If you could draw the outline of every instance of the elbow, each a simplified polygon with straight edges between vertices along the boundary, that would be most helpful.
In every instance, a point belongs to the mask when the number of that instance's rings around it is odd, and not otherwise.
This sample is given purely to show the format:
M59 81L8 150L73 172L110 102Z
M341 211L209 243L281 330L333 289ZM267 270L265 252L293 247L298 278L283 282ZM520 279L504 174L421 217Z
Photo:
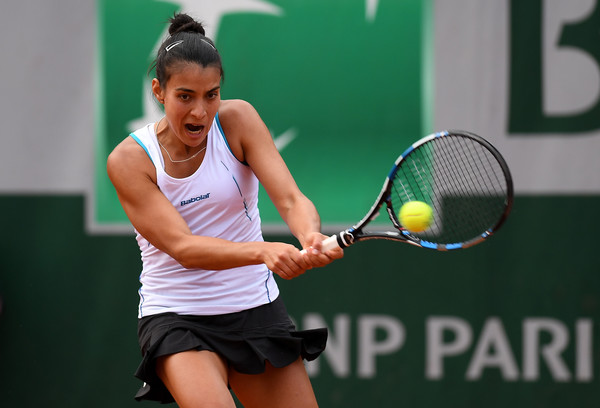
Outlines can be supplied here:
M168 255L181 265L183 267L187 269L192 269L196 268L201 267L195 260L193 256L193 252L189 246L190 245L181 244L179 245L175 245L168 250Z
M179 257L181 258L174 258L183 268L187 269L191 269L198 268L198 267L195 263L190 260L183 257Z

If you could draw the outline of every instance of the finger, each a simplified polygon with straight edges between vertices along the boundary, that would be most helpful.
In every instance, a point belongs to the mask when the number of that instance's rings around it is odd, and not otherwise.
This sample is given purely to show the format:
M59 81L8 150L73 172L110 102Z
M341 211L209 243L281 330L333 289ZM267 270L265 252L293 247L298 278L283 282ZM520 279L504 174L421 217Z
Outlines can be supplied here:
M314 251L311 250L305 253L305 257L312 267L321 267L327 265L335 260L343 257L344 253L341 248L337 248L323 253Z
M303 263L300 256L295 256L298 258L298 262L291 256L286 258L280 259L277 266L278 271L278 275L287 280L292 279L304 273L306 269L302 264L308 266L305 261Z
M302 273L307 270L313 268L312 264L306 256L306 252L304 251L298 251L298 253L292 259L298 267L299 268L303 271Z
M306 260L313 268L320 267L324 266L331 262L331 259L324 254L314 251L310 248L309 250L304 256Z

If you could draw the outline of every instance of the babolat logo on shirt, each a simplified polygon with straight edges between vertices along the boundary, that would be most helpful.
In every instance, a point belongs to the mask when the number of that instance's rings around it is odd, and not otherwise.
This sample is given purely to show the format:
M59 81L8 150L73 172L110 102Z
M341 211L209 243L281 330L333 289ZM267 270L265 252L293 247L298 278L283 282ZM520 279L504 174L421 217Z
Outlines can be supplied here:
M206 193L206 194L191 198L187 200L181 202L180 206L182 206L196 202L206 199L208 199L210 195L210 193Z

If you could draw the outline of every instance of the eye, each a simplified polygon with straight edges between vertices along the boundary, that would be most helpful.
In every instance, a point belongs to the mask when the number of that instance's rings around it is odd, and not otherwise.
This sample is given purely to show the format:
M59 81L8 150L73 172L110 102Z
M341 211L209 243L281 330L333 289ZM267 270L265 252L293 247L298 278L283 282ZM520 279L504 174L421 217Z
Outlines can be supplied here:
M192 98L191 97L189 94L180 94L179 97L180 100L184 101L188 101Z

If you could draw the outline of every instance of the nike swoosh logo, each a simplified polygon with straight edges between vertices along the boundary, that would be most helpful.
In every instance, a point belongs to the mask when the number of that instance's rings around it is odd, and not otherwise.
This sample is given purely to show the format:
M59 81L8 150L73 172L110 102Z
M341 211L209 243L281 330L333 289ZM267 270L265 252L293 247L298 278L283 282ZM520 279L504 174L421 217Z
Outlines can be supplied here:
M273 139L276 147L280 152L292 142L297 136L297 129L291 128L281 134L277 136L273 135Z

